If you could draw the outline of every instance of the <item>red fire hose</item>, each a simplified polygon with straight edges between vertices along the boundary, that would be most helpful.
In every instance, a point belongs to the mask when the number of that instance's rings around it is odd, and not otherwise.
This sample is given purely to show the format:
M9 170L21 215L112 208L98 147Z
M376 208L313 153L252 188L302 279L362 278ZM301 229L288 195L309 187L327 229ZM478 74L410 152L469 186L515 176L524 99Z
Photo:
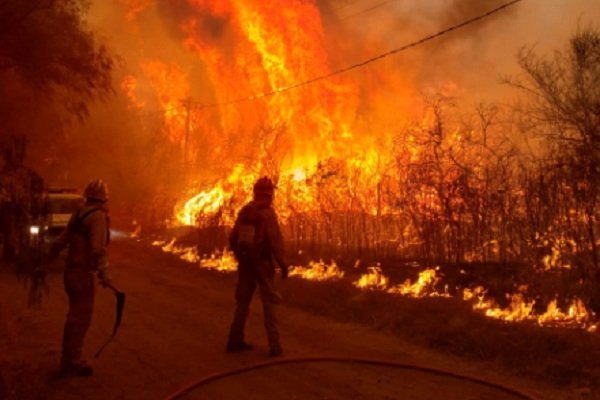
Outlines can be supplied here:
M459 374L449 371L416 365L385 360L345 357L326 356L322 357L287 358L263 362L206 376L185 386L168 396L165 400L174 400L179 399L193 390L212 382L228 377L248 372L254 370L262 369L277 365L306 363L337 362L372 365L401 369L418 371L462 380L489 387L504 393L526 400L537 400L536 398L513 388L479 378Z

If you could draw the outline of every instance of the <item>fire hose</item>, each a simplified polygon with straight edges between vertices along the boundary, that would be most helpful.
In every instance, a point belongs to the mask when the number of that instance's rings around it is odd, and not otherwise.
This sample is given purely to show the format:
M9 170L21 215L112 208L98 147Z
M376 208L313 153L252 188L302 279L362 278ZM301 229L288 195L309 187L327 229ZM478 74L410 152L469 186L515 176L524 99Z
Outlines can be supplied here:
M242 374L250 371L262 369L278 365L308 363L338 362L367 365L371 365L423 372L440 376L466 381L488 387L524 400L538 400L537 398L518 390L498 383L475 377L461 374L441 369L387 360L329 356L287 358L263 362L221 372L206 376L188 384L165 398L165 400L174 400L179 399L188 394L193 390L219 380L229 377Z

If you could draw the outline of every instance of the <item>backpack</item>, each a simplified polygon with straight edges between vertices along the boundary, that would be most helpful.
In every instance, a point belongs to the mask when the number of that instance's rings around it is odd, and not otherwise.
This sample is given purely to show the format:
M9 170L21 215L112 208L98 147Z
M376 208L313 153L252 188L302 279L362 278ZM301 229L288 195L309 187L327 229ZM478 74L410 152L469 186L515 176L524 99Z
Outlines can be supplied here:
M241 210L238 219L238 231L237 242L235 248L235 254L238 261L255 261L264 257L266 251L265 228L263 218L257 207L253 205L248 205Z
M70 232L81 236L87 240L89 240L89 231L84 222L87 217L93 213L102 209L98 208L92 208L86 212L81 215L81 209L78 210L74 218L69 225L68 228ZM107 220L107 245L110 241L110 230L109 225Z

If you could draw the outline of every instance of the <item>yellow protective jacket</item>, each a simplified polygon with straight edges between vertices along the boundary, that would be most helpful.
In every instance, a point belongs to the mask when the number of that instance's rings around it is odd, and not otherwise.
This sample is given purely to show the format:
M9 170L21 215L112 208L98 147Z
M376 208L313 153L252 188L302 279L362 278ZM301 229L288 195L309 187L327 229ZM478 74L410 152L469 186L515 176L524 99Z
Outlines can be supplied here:
M103 204L87 202L84 206L74 213L73 213L65 230L53 245L52 253L57 254L68 245L68 253L66 263L67 268L82 268L103 273L107 272L108 265L107 252L107 246L110 240L109 221L107 210Z

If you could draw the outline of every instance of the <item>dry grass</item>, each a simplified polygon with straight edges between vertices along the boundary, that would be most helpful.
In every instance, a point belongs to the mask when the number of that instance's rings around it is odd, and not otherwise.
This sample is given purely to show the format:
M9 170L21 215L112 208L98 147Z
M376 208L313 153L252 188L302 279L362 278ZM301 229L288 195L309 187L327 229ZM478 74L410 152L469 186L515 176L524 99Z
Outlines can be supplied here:
M469 359L493 362L516 374L525 374L540 380L560 385L584 385L600 388L600 368L597 361L600 357L600 339L598 335L575 329L542 328L526 323L510 324L488 318L474 312L467 303L457 300L442 298L428 298L416 299L376 292L360 291L347 282L310 282L291 278L285 288L287 302L291 305L345 322L354 322L389 331L413 343Z

